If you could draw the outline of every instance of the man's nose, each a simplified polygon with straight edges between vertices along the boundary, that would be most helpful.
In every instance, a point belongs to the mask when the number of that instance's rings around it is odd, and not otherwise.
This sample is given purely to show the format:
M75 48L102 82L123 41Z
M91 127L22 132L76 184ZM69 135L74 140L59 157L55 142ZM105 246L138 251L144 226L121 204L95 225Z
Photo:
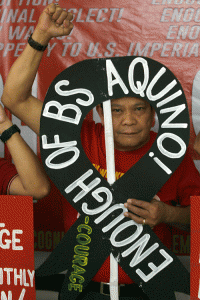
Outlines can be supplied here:
M136 125L137 124L137 120L135 114L132 112L128 112L124 114L123 123L123 125L130 125L128 126L132 125Z

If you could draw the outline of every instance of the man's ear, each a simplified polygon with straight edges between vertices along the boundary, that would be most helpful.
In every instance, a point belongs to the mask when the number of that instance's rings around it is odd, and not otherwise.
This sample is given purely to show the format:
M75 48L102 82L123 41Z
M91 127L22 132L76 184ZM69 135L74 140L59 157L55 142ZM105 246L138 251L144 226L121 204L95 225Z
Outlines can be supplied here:
M96 109L99 116L101 120L103 126L104 124L104 120L103 109L100 104L96 106Z

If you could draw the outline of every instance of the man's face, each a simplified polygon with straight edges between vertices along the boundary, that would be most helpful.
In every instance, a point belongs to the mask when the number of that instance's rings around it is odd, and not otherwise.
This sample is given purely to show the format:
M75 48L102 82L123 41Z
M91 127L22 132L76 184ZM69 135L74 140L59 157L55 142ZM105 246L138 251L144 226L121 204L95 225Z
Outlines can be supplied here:
M140 148L149 141L150 137L150 130L152 126L154 119L154 111L151 107L149 103L139 98L129 97L122 98L116 99L111 100L112 119L113 123L113 129L115 149L122 151L131 151ZM98 105L97 110L100 116L102 122L104 126L103 109Z

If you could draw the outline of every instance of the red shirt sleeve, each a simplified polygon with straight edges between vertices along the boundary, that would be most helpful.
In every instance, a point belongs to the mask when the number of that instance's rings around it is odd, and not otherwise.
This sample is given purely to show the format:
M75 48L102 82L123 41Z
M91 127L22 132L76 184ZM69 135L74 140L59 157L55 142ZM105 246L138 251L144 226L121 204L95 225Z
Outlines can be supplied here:
M10 184L13 178L17 175L17 171L14 165L8 162L6 159L0 158L0 194L3 195L7 195L7 192Z

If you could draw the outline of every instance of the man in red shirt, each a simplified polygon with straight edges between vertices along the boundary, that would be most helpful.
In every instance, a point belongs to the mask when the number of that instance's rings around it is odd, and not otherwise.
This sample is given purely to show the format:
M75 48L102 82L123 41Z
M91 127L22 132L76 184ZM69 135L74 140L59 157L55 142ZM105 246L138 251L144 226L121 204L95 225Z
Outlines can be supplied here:
M31 95L31 88L43 54L42 50L44 50L51 38L64 35L68 35L73 27L71 21L73 16L55 4L51 4L44 9L40 17L36 28L29 42L20 57L16 60L11 69L6 82L2 101L11 111L39 135L40 118L42 109L42 102ZM130 211L124 215L140 224L146 224L150 225L162 241L170 248L171 238L169 228L169 222L187 224L190 222L190 214L189 199L190 195L200 195L200 178L198 172L195 168L191 158L187 155L177 170L150 203L145 202L140 199L128 199L124 205ZM154 111L150 105L146 100L130 97L112 100L112 113L115 150L116 173L122 175L138 161L151 147L157 135L150 131L154 118ZM99 172L106 171L104 136L104 123L102 107L100 105L96 107L101 119L102 124L95 124L85 120L83 123L81 137L83 147L88 157ZM67 231L76 220L77 216L77 211L67 202L63 200L63 212L65 220L65 228ZM99 282L109 282L109 257L92 280ZM119 266L119 284L132 284L133 282L123 270ZM147 299L140 294L139 298L132 297L131 299ZM182 205L180 206L172 206L172 201ZM126 287L121 295L127 297ZM133 296L138 293L133 291Z

